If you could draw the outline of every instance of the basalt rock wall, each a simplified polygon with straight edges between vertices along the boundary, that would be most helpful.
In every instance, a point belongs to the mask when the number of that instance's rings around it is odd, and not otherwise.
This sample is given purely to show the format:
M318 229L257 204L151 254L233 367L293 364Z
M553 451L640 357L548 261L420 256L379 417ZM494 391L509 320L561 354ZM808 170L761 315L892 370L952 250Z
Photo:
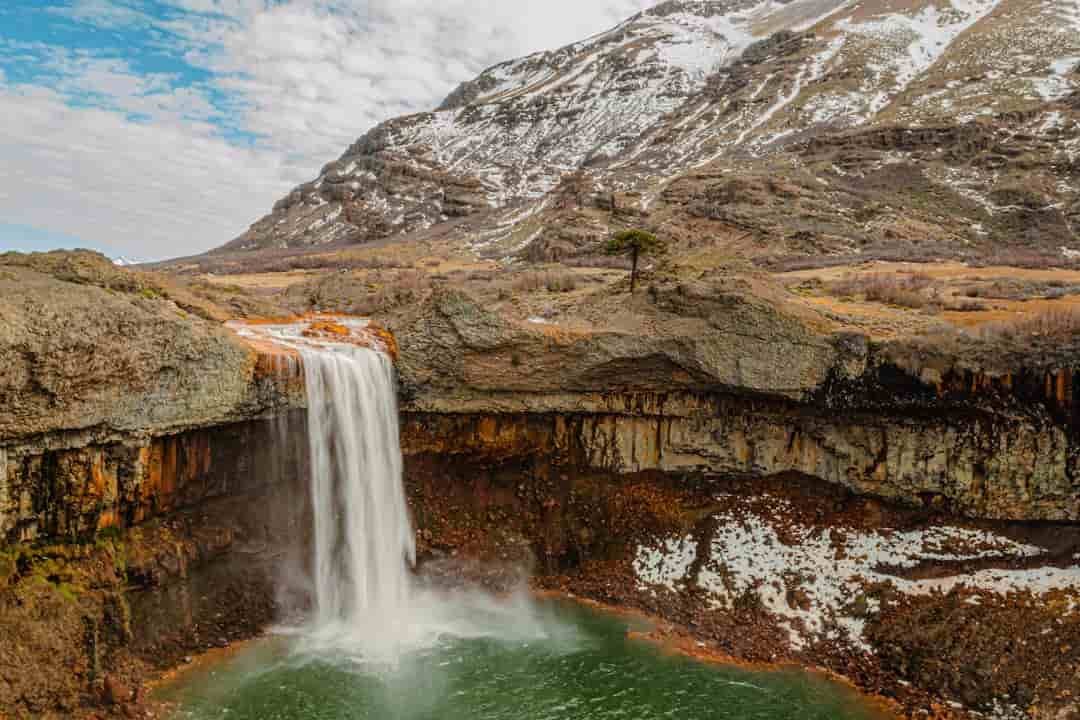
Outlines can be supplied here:
M513 325L455 293L436 293L428 303L393 323L399 344L406 450L500 456L538 452L563 465L622 473L646 472L752 477L797 473L908 505L927 505L975 518L1060 521L1080 519L1080 496L1075 369L1066 350L1042 357L996 358L993 364L937 347L871 342L859 334L822 332L813 322L744 283L658 285L645 297L622 299L610 309L610 324L642 329L588 332Z
M285 410L273 420L233 423L159 436L116 434L106 438L92 433L58 433L0 447L0 542L84 541L102 530L127 528L218 498L235 496L297 475L288 458L302 457L295 446L303 432L290 431L290 411Z
M966 412L926 417L847 411L836 412L767 400L717 395L673 395L660 398L622 397L627 405L645 408L641 413L609 413L457 415L410 413L405 416L403 440L407 454L432 453L496 461L516 457L545 457L558 466L630 475L654 470L665 474L744 478L796 473L830 482L853 491L911 505L929 505L972 517L1025 520L1075 520L1080 518L1080 488L1075 477L1075 450L1068 431L1045 418L992 416Z
M0 551L0 706L0 718L98 718L110 706L136 717L141 698L136 692L145 678L180 665L185 657L255 635L290 605L281 572L303 567L290 559L304 546L307 450L304 413L300 411L273 418L194 430L149 439L143 444L122 441L32 452L23 446L7 452L7 479L21 496L28 497Z

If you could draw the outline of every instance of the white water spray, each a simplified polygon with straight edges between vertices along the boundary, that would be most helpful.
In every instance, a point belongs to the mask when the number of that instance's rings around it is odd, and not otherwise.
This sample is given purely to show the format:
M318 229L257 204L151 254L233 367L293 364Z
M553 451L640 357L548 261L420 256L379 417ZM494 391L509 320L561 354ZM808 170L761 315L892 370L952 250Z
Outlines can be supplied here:
M301 356L307 396L313 540L311 571L312 619L307 627L291 631L300 635L297 651L329 658L347 658L363 664L397 664L404 654L433 645L444 637L493 637L524 642L549 635L524 593L501 601L479 591L442 592L415 586L411 568L415 563L414 535L404 492L393 364L387 354L363 345L381 346L360 320L337 319L330 330L318 330L312 322L285 325L233 326L239 334L264 344L268 340ZM295 376L294 360L287 360L288 375Z
M311 498L314 517L314 597L316 626L328 628L365 626L368 630L397 628L407 620L400 615L411 605L411 582L409 568L415 561L414 539L403 490L397 411L392 364L386 355L362 347L336 346L332 351L301 347L308 399L308 428L311 453Z

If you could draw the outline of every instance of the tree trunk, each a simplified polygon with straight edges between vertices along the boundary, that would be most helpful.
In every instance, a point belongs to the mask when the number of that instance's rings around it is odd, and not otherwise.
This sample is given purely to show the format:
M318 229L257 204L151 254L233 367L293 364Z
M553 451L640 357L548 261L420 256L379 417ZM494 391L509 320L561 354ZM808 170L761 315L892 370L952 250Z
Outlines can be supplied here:
M639 251L637 247L632 248L632 260L631 283L630 293L633 293L636 285L636 279L639 255Z

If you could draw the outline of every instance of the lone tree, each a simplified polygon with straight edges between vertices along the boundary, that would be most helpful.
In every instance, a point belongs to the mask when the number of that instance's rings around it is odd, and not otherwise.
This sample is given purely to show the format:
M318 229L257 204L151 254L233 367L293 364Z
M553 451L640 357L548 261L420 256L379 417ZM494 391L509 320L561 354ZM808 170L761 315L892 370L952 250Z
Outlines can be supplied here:
M607 243L605 250L608 255L619 255L630 254L632 264L630 292L633 294L636 284L639 257L649 255L659 255L666 251L666 244L652 233L639 229L628 229L616 233Z

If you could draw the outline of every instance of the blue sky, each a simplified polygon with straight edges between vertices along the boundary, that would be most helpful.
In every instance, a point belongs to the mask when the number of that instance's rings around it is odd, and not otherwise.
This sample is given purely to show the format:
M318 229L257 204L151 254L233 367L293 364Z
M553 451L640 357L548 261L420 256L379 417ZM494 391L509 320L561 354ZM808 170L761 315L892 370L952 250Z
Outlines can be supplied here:
M259 0L2 0L0 7L0 213L0 250L80 245L139 259L154 259L202 252L234 238L294 185L310 179L361 134L386 118L433 108L455 85L498 61L571 42L601 30L650 4L647 0Z
M85 241L75 237L27 226L0 223L0 249L24 252L46 251L56 249L78 249L86 246ZM110 253L115 253L115 251L99 245L96 249Z

